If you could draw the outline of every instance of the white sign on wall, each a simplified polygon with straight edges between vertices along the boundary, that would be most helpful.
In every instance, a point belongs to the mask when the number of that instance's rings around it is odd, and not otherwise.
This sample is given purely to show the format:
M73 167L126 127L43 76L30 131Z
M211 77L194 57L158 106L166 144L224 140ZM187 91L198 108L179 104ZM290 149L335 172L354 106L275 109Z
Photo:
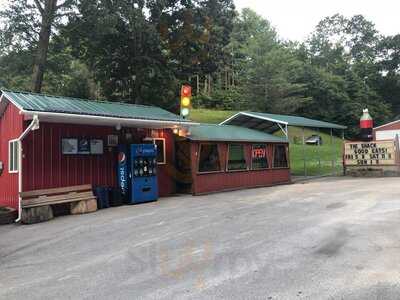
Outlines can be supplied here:
M99 139L91 139L90 142L90 148L91 154L96 154L98 155L103 154L103 140Z
M65 154L77 154L78 152L78 140L75 138L63 138L62 141L62 153Z

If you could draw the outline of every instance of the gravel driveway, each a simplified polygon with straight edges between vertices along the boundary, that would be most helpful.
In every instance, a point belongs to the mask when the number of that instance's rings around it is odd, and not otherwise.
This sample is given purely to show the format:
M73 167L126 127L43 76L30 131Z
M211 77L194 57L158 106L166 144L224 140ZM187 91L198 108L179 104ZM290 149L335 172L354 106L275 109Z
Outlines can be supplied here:
M195 197L187 196L164 198L155 203L106 209L89 215L59 217L49 222L29 226L9 225L0 227L0 299L218 299L399 299L400 292L400 178L364 179L340 178L327 178L306 183L246 190Z

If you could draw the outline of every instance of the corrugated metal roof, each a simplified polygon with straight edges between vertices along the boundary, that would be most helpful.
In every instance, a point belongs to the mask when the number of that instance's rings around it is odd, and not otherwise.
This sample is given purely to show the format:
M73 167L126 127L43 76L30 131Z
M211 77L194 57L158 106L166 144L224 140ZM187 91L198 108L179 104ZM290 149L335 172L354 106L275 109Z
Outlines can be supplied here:
M348 128L345 126L336 124L318 120L311 119L303 117L298 116L282 115L265 113L253 112L247 112L256 116L261 117L269 118L277 120L288 124L286 125L293 126L309 127L320 128L344 129Z
M287 143L287 139L269 134L259 131L243 127L228 125L204 124L194 126L190 126L189 129L190 134L187 137L188 139L196 141L220 141L243 142L280 142Z
M83 99L64 97L46 95L23 92L1 91L4 96L21 109L29 111L85 115L108 117L153 120L184 122L188 121L179 116L158 107L132 104L118 102L96 101Z
M269 122L283 124L290 126L310 127L315 128L341 129L346 129L347 127L342 125L316 120L298 116L283 115L255 112L250 112L246 111L244 112L240 112L232 117L224 121L223 124L242 125L248 127L250 127L243 123L247 120L255 124L254 125L263 127L263 129L267 129L270 127L276 130L276 126L272 125L270 126L262 125L262 120ZM257 119L261 121L259 122L251 121L251 119Z

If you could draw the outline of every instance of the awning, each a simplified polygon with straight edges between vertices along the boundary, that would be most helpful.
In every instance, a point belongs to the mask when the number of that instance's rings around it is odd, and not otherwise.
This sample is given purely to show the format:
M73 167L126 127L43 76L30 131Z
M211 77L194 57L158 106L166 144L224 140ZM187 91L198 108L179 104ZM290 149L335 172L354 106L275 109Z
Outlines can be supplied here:
M241 126L253 129L262 131L267 133L271 133L275 132L281 128L285 133L285 127L290 126L333 129L344 129L348 128L345 126L327 122L296 116L283 115L253 112L239 112L221 123L220 124Z

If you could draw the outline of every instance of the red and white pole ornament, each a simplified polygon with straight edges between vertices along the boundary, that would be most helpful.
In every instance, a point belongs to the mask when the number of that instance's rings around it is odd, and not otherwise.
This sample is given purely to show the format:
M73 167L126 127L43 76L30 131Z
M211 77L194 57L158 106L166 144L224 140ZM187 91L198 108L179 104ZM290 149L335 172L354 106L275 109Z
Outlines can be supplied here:
M373 139L373 120L370 114L369 113L368 109L364 109L363 112L363 114L360 120L360 124L361 138L362 141L372 141Z

